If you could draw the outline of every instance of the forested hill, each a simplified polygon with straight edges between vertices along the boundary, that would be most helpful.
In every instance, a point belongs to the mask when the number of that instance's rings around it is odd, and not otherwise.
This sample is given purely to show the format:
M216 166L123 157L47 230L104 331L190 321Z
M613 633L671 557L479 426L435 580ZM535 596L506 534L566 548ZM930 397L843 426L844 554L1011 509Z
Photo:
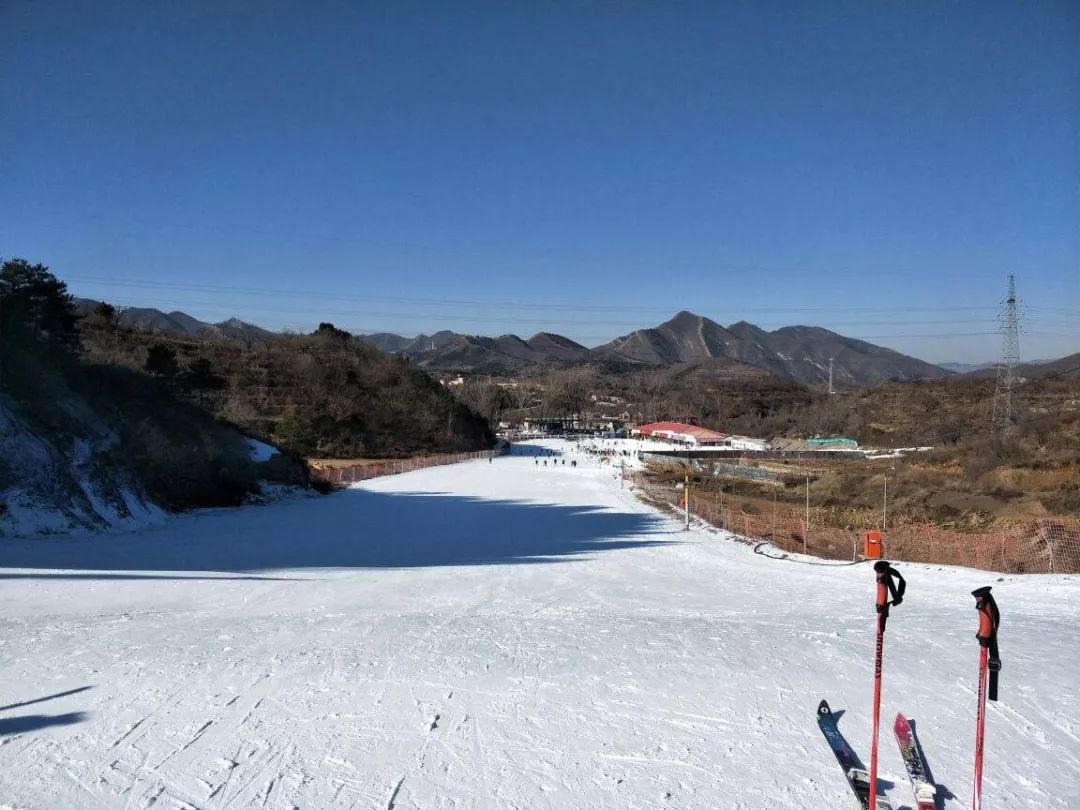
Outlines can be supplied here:
M407 358L393 357L327 323L310 335L274 335L250 345L211 333L189 336L155 334L119 323L114 310L106 305L81 319L79 329L87 359L144 370L179 395L259 437L273 441L303 456L355 458L473 450L490 447L494 440L487 423L424 372L411 367Z

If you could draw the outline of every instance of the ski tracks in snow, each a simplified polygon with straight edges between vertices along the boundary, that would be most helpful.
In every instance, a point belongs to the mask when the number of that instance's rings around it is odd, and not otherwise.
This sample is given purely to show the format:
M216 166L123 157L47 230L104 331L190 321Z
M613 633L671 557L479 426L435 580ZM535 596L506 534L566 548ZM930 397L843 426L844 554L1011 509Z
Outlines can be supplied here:
M585 464L539 477L529 457L427 470L366 484L370 492L461 498L481 517L485 497L526 505L520 512L502 505L491 522L470 528L512 540L541 520L553 553L477 564L290 570L277 582L204 578L6 580L0 602L3 623L0 703L16 704L52 694L50 715L86 714L83 722L26 730L0 738L0 797L20 808L84 807L135 810L270 808L369 808L373 810L573 809L808 810L851 800L815 725L814 708L822 696L844 714L840 728L866 758L872 642L872 575L863 567L794 566L766 558L716 532L681 532L679 523L642 506L610 476ZM1064 810L1080 791L1080 720L1067 690L1079 668L1076 604L1080 586L1063 578L1012 578L1002 583L1002 701L989 711L986 791L1001 808ZM974 615L966 593L987 574L908 565L909 597L890 620L885 658L885 715L901 709L914 719L934 776L960 798L945 801L946 810L963 807L967 798L974 705ZM415 543L407 498L359 499L356 515L340 508L354 494L333 495L348 523L317 528L347 543ZM294 509L313 520L308 502L251 509L269 542L304 543L304 537L276 538ZM883 731L882 776L895 782L894 805L908 804L902 762ZM600 515L625 532L589 538L563 555L559 541ZM217 514L201 514L195 543L222 543Z

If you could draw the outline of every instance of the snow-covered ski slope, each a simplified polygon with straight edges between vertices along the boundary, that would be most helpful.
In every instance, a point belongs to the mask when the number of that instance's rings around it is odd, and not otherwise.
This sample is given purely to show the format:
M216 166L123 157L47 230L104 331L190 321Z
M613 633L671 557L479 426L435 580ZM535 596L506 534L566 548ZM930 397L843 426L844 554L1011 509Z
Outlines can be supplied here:
M838 726L865 761L868 757L874 589L870 567L769 560L724 536L682 527L635 502L606 468L574 455L579 466L538 467L530 455L438 468L380 480L328 497L188 515L139 534L5 542L0 548L0 806L18 808L684 808L854 808L854 799L816 723L815 710L823 696L841 716ZM909 582L907 601L893 611L886 636L881 770L894 807L915 805L890 725L898 709L910 716L948 808L967 807L970 795L977 656L973 587L991 583L1003 611L1001 701L988 710L985 808L1080 808L1080 581L1077 577L1015 576L920 565L900 565Z

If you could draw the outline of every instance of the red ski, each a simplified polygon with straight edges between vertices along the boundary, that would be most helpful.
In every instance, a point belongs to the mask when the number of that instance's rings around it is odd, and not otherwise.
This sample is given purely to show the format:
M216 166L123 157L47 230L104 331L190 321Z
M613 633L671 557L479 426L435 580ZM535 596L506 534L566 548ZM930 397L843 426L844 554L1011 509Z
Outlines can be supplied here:
M926 765L916 741L913 730L908 720L902 713L898 713L895 718L894 731L907 772L915 795L918 810L936 810L936 787L930 782Z

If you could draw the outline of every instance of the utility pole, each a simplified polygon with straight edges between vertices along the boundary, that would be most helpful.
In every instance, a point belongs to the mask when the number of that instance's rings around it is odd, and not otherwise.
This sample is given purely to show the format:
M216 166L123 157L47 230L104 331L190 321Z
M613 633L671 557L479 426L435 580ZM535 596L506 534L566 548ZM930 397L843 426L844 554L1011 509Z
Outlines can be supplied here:
M886 529L887 513L887 482L888 470L884 473L883 496L882 531L883 535Z
M1012 390L1018 381L1016 369L1019 364L1019 352L1018 337L1020 329L1018 306L1014 275L1010 274L1008 278L1008 289L999 317L1000 330L1002 337L1001 354L997 367L997 377L993 409L993 424L999 431L1004 432L1011 426L1014 420Z
M804 525L804 554L807 554L807 541L809 521L810 495L809 490L810 478L808 474L806 477L806 507Z
M833 373L833 357L829 357L829 371L828 390L828 394L832 395L835 393L833 381L834 380Z
M690 500L689 477L689 467L688 467L685 475L684 492L685 522L685 530L689 531L690 527Z
M777 500L778 490L774 488L772 524L772 539L775 543L776 537L777 508Z

